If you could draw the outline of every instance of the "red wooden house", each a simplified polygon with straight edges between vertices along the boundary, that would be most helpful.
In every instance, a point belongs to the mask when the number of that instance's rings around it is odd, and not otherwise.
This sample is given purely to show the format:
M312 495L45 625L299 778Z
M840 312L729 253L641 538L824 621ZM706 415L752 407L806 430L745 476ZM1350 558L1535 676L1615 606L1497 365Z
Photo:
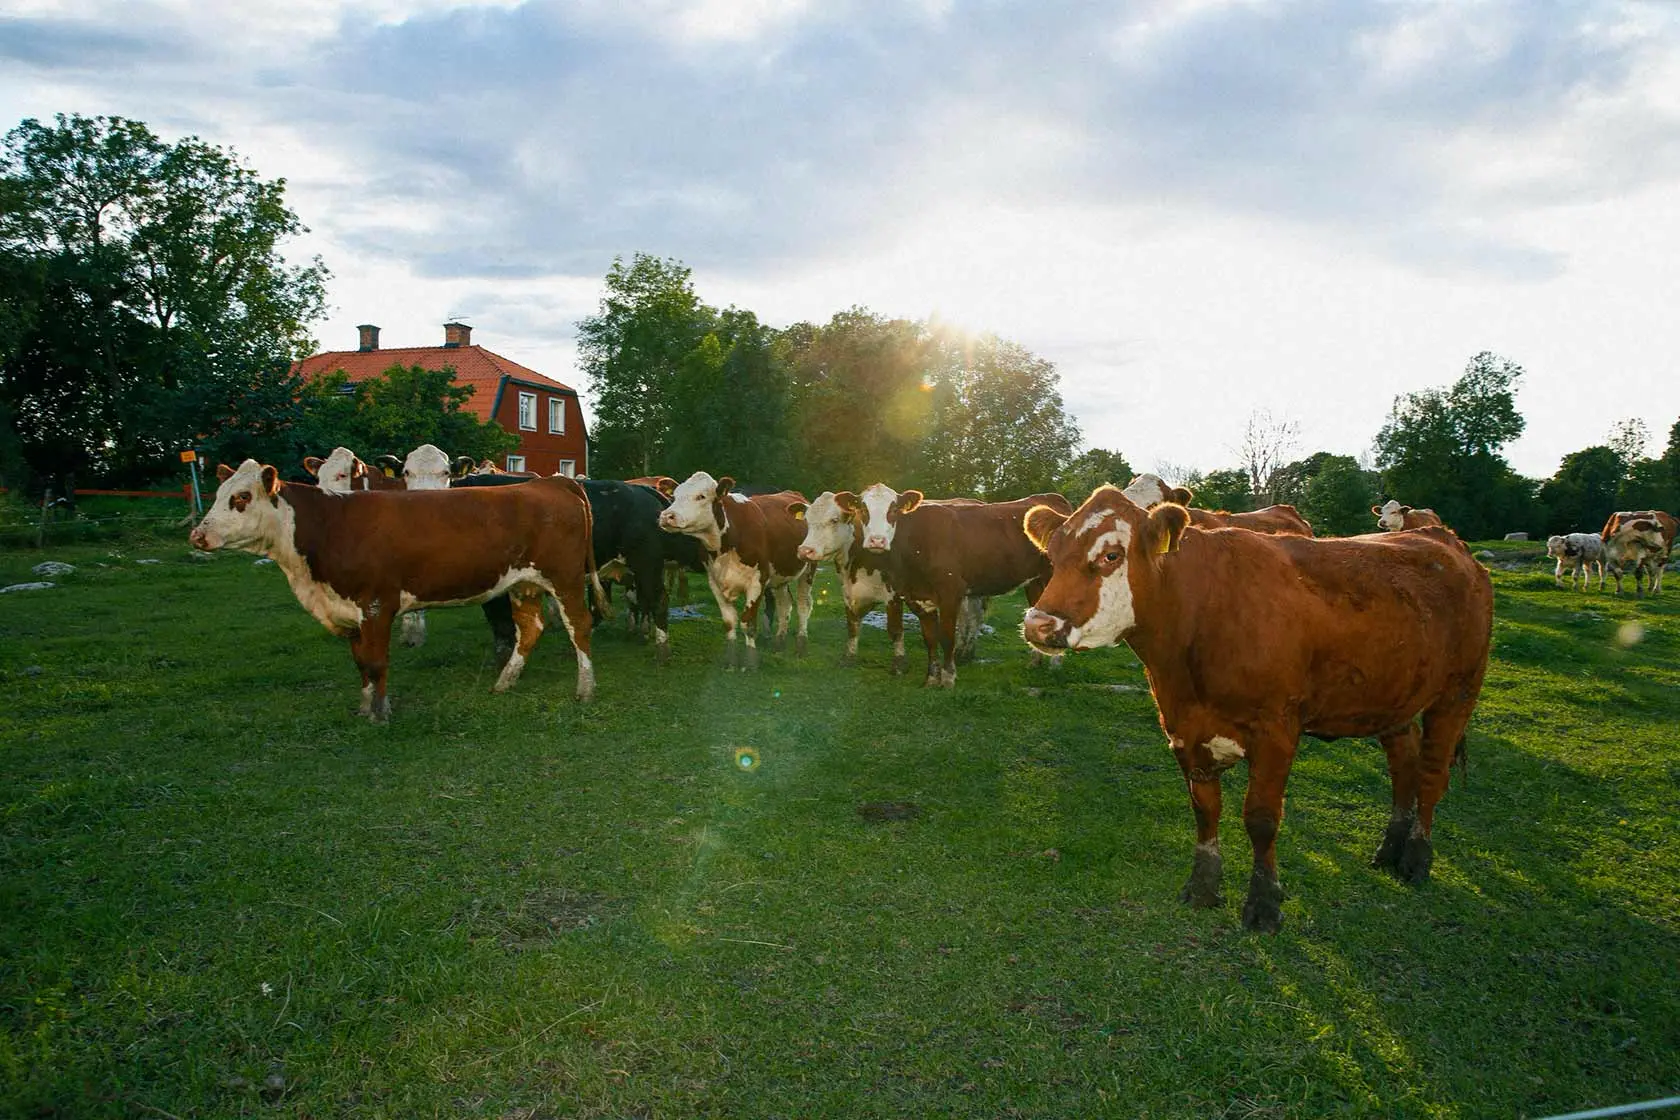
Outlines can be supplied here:
M321 352L304 359L296 367L305 376L343 371L352 383L378 376L395 364L438 370L453 367L455 382L475 389L466 406L481 420L494 420L521 440L518 448L508 454L503 466L510 471L525 470L543 474L588 474L587 432L579 400L575 389L471 342L471 326L454 321L444 324L445 336L443 345L380 349L378 326L361 324L358 350Z

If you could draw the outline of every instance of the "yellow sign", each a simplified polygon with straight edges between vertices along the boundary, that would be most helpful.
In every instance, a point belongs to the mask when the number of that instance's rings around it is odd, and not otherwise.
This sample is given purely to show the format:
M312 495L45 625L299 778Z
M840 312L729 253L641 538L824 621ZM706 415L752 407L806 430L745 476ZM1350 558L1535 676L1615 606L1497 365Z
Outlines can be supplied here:
M179 453L180 460L184 463L190 463L196 461L197 457L195 451L191 450L184 450Z

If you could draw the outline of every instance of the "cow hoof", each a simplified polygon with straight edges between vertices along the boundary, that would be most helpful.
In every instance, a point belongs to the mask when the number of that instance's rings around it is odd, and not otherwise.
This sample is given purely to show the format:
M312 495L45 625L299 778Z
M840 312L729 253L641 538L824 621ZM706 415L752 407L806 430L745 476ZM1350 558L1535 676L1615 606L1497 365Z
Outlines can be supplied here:
M847 652L842 655L839 661L840 667L851 668L856 667L858 663L857 656L853 653Z
M668 642L660 642L656 644L656 663L662 666L667 665L670 660L670 647Z
M1222 873L1222 859L1216 854L1199 850L1195 853L1191 875L1180 893L1180 902L1197 909L1222 907L1224 902L1220 888Z
M1276 934L1282 926L1281 905L1283 896L1281 887L1277 880L1257 868L1252 877L1242 913L1242 926L1251 931Z
M1419 835L1408 836L1398 861L1397 874L1404 881L1416 884L1429 880L1432 861L1432 846L1429 838Z
M893 675L903 675L907 669L907 659L906 655L900 654L895 654L890 665L890 673Z
M1371 861L1373 867L1386 869L1397 873L1400 866L1403 850L1411 830L1411 819L1392 821L1387 828L1382 842Z
M742 667L743 671L756 671L759 667L759 653L756 646L748 646L745 652L745 660Z
M950 689L954 688L956 677L955 672L941 675L938 683L941 688Z
M808 641L806 635L802 634L796 637L795 644L795 656L802 658L806 656L808 651Z
M772 648L773 652L780 653L785 650L786 642L785 635L778 634L773 638Z

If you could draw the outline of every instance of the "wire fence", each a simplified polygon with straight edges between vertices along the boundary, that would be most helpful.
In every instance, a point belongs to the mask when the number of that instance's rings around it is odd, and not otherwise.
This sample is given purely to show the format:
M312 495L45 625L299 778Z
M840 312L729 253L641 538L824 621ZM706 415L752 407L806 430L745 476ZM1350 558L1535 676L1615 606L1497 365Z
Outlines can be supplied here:
M76 489L73 500L47 492L38 503L26 499L19 493L0 488L0 548L44 548L59 544L90 543L141 536L166 536L189 525L196 512L190 483L177 490L134 490Z

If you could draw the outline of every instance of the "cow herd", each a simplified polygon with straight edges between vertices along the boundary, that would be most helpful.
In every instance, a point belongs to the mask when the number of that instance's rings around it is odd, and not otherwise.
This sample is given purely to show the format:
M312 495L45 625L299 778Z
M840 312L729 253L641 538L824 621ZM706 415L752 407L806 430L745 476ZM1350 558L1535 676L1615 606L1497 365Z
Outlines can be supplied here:
M1612 513L1599 533L1582 532L1550 536L1547 542L1547 555L1556 558L1553 582L1562 587L1564 571L1569 570L1569 587L1587 590L1593 569L1597 570L1599 591L1604 589L1607 573L1615 578L1617 595L1621 594L1623 573L1632 571L1636 596L1643 596L1645 589L1655 593L1661 590L1664 571L1671 555L1678 524L1675 517L1663 511L1620 511Z
M767 596L774 602L776 649L792 630L796 655L806 654L816 566L834 564L848 628L843 660L855 663L863 615L885 606L895 673L904 670L904 609L917 615L927 655L926 686L955 685L958 620L967 602L1023 588L1029 605L1020 632L1036 657L1127 643L1143 663L1167 740L1188 789L1197 835L1183 900L1196 907L1220 904L1221 774L1241 761L1250 769L1241 815L1254 857L1242 922L1251 929L1276 930L1282 921L1275 849L1289 771L1301 738L1376 737L1387 754L1393 806L1373 862L1415 882L1429 875L1433 816L1480 692L1491 640L1493 598L1488 573L1436 516L1391 502L1374 510L1385 533L1321 540L1290 505L1237 514L1194 509L1192 494L1149 475L1094 491L1078 507L1053 492L1006 502L931 497L882 484L816 495L756 489L701 471L680 482L665 476L618 481L482 473L427 444L403 460L365 465L345 448L305 463L317 485L283 481L277 468L252 460L219 469L220 488L190 540L197 549L237 548L271 557L302 605L328 629L347 638L362 680L361 714L380 722L390 714L386 690L392 623L429 607L482 603L500 663L494 690L512 688L543 631L550 598L577 657L577 698L589 700L595 686L590 637L609 600L603 580L623 583L633 619L651 634L657 660L669 657L669 574L704 573L723 619L726 669L758 667L758 616ZM1672 544L1673 518L1622 513L1599 541L1611 564L1632 564ZM418 622L404 640L423 641Z

